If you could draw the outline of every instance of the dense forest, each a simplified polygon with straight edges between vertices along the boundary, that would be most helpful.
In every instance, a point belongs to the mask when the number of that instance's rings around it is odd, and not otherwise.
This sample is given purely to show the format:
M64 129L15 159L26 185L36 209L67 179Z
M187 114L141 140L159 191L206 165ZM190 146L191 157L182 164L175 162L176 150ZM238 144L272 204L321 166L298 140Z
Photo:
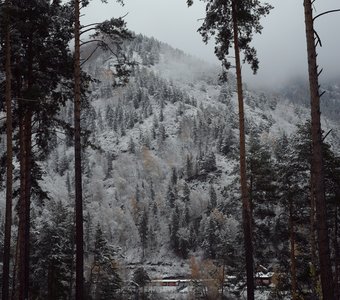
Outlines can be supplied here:
M131 32L122 17L90 25L80 23L81 10L90 1L27 1L7 0L0 2L0 56L2 61L0 73L0 282L2 299L171 299L310 299L339 299L340 281L340 120L340 90L336 81L323 85L324 95L320 90L316 57L319 36L314 32L310 0L304 0L307 44L313 39L307 49L309 72L308 81L295 82L274 93L249 90L242 82L241 63L249 63L255 73L259 65L255 48L250 45L254 34L262 31L260 19L268 14L272 7L259 1L206 1L206 17L198 30L206 43L211 36L216 38L215 53L222 63L223 71L153 38ZM163 291L149 288L150 283L161 278L190 278L190 292L169 296ZM259 283L260 273L270 277L271 283L264 286ZM322 113L320 120L320 96Z

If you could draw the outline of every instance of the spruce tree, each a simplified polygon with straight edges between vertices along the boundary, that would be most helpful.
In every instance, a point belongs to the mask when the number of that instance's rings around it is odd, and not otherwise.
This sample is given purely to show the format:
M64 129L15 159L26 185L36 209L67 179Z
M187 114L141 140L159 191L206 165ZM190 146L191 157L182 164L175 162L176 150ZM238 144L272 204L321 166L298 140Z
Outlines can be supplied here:
M273 231L274 220L276 216L275 210L275 206L277 198L276 193L276 184L275 180L276 176L274 172L274 163L271 158L271 154L268 150L266 145L261 145L259 138L256 134L252 134L250 138L247 161L248 169L249 194L251 203L254 226L253 230L255 251L254 255L258 264L269 265L274 258L275 260L275 253L273 246L275 239Z
M309 286L314 296L318 297L315 284L315 276L317 279L318 267L318 263L315 258L314 233L315 229L310 226L310 220L314 218L313 210L310 204L312 200L312 196L310 191L311 171L311 146L310 121L298 126L298 131L288 138L283 136L280 142L280 150L276 149L278 181L278 194L280 206L279 209L281 218L277 222L275 232L278 239L282 244L280 257L279 261L283 272L290 272L290 287L292 299L298 299L301 290L303 286ZM289 265L285 264L289 260ZM285 243L289 240L289 244Z
M148 227L149 223L148 218L148 212L144 209L140 216L139 215L138 230L140 235L142 250L142 258L144 261L145 253L145 249L147 248L149 231Z
M99 224L98 223L95 235L94 250L93 252L94 258L92 270L95 271L95 275L91 274L92 278L90 280L96 284L95 297L96 300L104 300L115 299L119 300L120 296L118 292L122 285L122 280L117 271L117 266L116 262L114 258L115 254L115 251L104 236L104 234Z
M146 299L145 296L144 289L147 283L150 282L150 278L148 274L143 267L140 267L136 269L133 274L133 281L138 284L138 286L142 287L142 300L145 299Z
M39 218L35 218L32 221L33 232L32 237L32 262L31 271L32 285L31 293L37 295L41 298L50 299L65 299L68 295L68 288L72 278L73 242L72 238L74 229L72 215L61 201L57 202L51 200L46 206Z

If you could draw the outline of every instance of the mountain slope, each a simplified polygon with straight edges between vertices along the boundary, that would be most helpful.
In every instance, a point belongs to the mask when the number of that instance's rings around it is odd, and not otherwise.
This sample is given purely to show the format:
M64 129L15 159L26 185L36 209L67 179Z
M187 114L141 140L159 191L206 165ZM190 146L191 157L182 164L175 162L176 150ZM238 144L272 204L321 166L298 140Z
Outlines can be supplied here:
M238 177L238 123L237 100L234 75L230 74L228 83L219 83L218 78L218 68L196 59L154 39L138 35L135 40L124 45L127 55L139 63L126 86L113 88L112 84L114 77L114 60L108 53L98 52L84 65L84 70L99 81L90 82L89 104L82 108L82 126L91 132L86 148L83 153L85 238L87 273L91 269L96 227L101 227L108 242L114 249L121 266L121 276L128 280L135 265L144 264L151 277L186 276L191 272L189 257L220 259L227 248L235 255L235 261L240 264L243 248L240 239L240 201ZM266 148L275 162L275 152L283 138L296 132L298 124L303 124L309 117L304 90L292 88L273 95L245 90L245 103L247 147L251 148L253 138L257 138L262 148ZM33 199L32 215L39 217L33 219L39 229L49 216L53 207L50 203L60 201L71 214L74 198L73 183L74 179L72 139L66 132L57 132L47 160L39 162L44 174L40 184L50 197L42 205ZM332 108L323 120L325 133L332 129L327 140L337 152L340 144L340 122L335 116L338 105L338 87L334 85L329 88ZM72 104L70 101L61 111L59 118L72 124ZM231 262L230 270L238 269ZM275 208L277 216L280 208Z

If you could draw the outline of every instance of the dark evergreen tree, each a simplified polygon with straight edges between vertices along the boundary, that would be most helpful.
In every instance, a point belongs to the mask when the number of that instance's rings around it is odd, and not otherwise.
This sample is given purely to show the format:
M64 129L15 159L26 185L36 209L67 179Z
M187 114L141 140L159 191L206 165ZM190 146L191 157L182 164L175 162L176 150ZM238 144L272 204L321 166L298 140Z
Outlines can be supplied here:
M11 54L12 82L12 95L18 100L14 116L19 120L13 124L19 127L19 155L21 178L20 186L19 217L19 259L18 266L19 284L16 290L19 298L28 297L29 281L29 253L30 209L31 193L36 192L30 188L38 183L33 170L38 170L38 165L33 161L37 156L45 155L47 149L47 144L53 132L51 128L54 124L54 117L65 100L62 96L65 84L69 82L71 71L70 67L71 59L68 44L71 38L70 27L71 29L70 11L68 6L59 2L33 1L11 1L13 9L11 14L12 48ZM32 154L32 138L33 134L36 146L36 153ZM0 6L3 13L4 6ZM58 84L60 89L56 91ZM5 32L1 30L1 35Z
M298 127L298 131L289 139L285 136L281 137L276 150L278 179L278 194L280 201L280 218L276 221L275 230L275 234L280 242L277 246L280 251L280 255L279 264L282 271L290 273L290 279L287 283L284 279L280 284L284 289L286 285L290 286L292 299L298 299L299 293L303 288L303 286L308 286L312 289L311 273L309 269L317 267L314 256L315 249L313 249L314 233L310 225L312 216L310 190L310 134L308 122L306 125ZM296 255L297 250L299 254Z
M172 167L171 170L171 185L173 186L177 185L177 172L176 167Z
M145 255L145 251L147 247L148 243L149 231L149 229L148 212L144 209L139 218L138 227L138 229L141 241L142 251L142 256L144 260Z
M207 222L204 229L204 236L202 244L202 248L203 248L205 252L205 256L208 258L215 259L216 257L216 253L219 236L218 235L218 230L217 225L213 217L208 217L206 221Z
M162 123L159 125L158 134L158 135L160 143L163 143L165 141L166 137L166 131L164 125Z
M159 115L159 122L163 122L164 120L164 116L163 109L164 103L161 107Z
M170 208L173 208L175 205L175 201L177 200L178 196L177 191L177 187L175 186L170 182L167 189L166 200L166 201Z
M250 138L247 162L249 173L248 171L249 181L249 194L252 206L254 224L253 235L254 233L255 258L258 264L268 265L274 260L276 255L272 245L275 240L275 238L273 230L274 220L276 216L275 209L275 204L277 203L276 186L276 175L274 172L274 165L267 145L261 145L259 138L253 133Z
M179 241L178 234L180 223L180 214L178 206L176 205L171 216L170 225L169 223L170 229L170 246L177 254L179 247Z
M5 10L2 10L1 16L4 21L5 19L5 26L0 27L4 29L5 35L4 44L5 52L4 50L5 79L6 83L5 88L5 96L6 118L6 191L5 228L1 232L5 233L0 235L1 242L0 243L0 253L3 254L1 261L3 261L2 278L0 278L2 285L2 300L9 299L10 262L11 235L12 221L13 176L13 136L12 113L11 72L11 43L10 20L10 1L6 0L4 4ZM2 217L1 219L1 228L2 226Z
M39 298L52 299L66 299L68 296L68 288L71 281L73 254L73 217L66 207L60 202L51 201L48 205L48 209L46 209L40 218L34 218L38 221L33 221L32 250L32 294Z
M186 177L189 181L191 178L194 174L194 170L193 166L192 157L191 155L187 155L186 158L186 162L185 169Z
M110 128L114 129L116 131L118 130L114 128L115 119L114 112L111 106L109 105L108 104L106 111L105 120L106 118L107 126Z
M183 187L183 202L187 203L186 204L190 203L190 189L187 183L185 183Z
M101 229L100 225L98 223L95 235L94 248L93 252L94 258L90 281L95 284L94 290L95 288L95 299L98 300L120 299L120 294L119 292L122 286L122 281L117 271L117 264L114 258L115 254L115 251L104 236L104 234Z
M132 138L133 137L130 137L128 149L129 151L129 153L134 154L135 152L135 144Z
M217 197L216 192L213 185L211 184L209 188L209 195L208 210L209 214L213 209L215 209L217 205Z
M132 279L138 286L142 288L141 298L146 300L147 298L145 294L144 289L148 282L152 281L151 280L148 274L143 267L139 267L134 271Z

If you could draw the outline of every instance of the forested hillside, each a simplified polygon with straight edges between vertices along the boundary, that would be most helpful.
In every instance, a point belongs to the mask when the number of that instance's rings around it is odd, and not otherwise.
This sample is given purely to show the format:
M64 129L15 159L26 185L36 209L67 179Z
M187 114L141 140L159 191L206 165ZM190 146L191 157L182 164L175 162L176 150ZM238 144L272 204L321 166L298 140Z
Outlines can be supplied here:
M237 99L234 74L229 74L227 83L219 82L217 68L154 39L139 35L122 46L129 60L136 62L128 83L123 86L114 86L114 60L109 52L97 51L82 67L93 79L88 81L87 102L82 104L82 160L84 211L85 281L88 295L119 295L117 299L132 297L133 288L129 284L143 267L151 278L177 277L217 279L222 269L242 283L244 276L241 217L241 200L239 184ZM270 291L272 299L280 299L289 292L290 276L294 275L302 292L314 288L316 260L311 262L311 257L315 257L315 236L310 229L310 150L311 146L309 113L304 104L308 101L308 92L301 88L286 86L283 92L275 94L245 90L246 133L248 180L253 216L254 248L255 267L264 266L276 273L276 284ZM31 209L31 291L39 299L46 299L52 288L57 299L70 299L74 278L74 166L72 129L73 119L73 103L68 99L53 121L55 126L33 128L50 131L41 141L38 131L33 131L32 142L44 142L43 150L33 147L34 163ZM338 115L340 107L338 85L330 85L327 89L328 99L324 109L324 134L328 133L324 140L327 206L333 265L339 269L339 239L340 125ZM1 224L4 224L5 172L1 170ZM243 289L243 284L230 286L229 294L236 298ZM18 187L18 157L14 159L15 191ZM5 134L0 141L1 156L5 154ZM17 239L17 218L12 229L13 241ZM219 284L207 287L212 296L219 288ZM293 259L296 268L292 274L289 266ZM92 53L90 45L84 52ZM3 239L0 235L0 254ZM13 260L17 251L13 248Z

